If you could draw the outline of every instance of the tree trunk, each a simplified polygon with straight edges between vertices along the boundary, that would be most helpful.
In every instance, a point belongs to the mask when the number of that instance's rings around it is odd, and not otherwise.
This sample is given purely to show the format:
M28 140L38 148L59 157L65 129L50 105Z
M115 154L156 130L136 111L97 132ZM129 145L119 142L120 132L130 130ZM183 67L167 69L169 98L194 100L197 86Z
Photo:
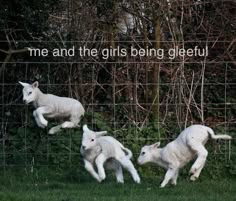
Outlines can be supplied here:
M159 131L159 80L160 68L160 64L157 62L154 63L153 72L153 86L152 97L153 103L152 116L155 128L157 128ZM155 20L155 48L158 49L159 49L161 44L160 45L161 36L160 25L160 21L158 17Z

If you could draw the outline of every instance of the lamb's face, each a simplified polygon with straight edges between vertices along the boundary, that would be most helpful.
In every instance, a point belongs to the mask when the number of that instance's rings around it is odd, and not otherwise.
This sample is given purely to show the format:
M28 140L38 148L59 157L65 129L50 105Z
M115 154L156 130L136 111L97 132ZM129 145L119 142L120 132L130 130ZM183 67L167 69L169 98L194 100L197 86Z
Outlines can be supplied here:
M138 164L142 165L151 161L149 160L151 159L150 157L150 153L149 149L150 151L150 146L144 146L141 150L140 154L138 158Z
M82 148L84 150L88 150L95 146L96 144L96 136L95 132L86 130L86 131L83 132L82 143L81 149Z
M96 146L97 141L97 137L98 138L103 135L107 133L107 131L95 132L89 129L88 129L87 125L84 125L83 128L83 132L82 143L81 147L83 150L87 150L92 148L92 147Z
M37 92L36 88L38 88L38 84L39 86L38 82L35 82L31 85L27 83L18 82L23 86L23 99L24 103L28 104L36 100L37 96Z
M152 145L147 145L142 148L140 154L138 158L138 164L142 165L149 162L152 162L153 158L152 160L153 156L152 158L152 152L153 150L158 148L160 145L159 141L158 143L156 143Z

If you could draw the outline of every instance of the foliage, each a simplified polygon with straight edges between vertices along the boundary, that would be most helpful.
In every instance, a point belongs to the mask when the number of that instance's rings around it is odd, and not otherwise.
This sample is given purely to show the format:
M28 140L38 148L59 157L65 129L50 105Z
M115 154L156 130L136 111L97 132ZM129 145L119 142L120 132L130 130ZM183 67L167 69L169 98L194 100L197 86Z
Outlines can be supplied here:
M51 136L47 134L47 129L41 129L36 126L32 116L33 106L23 106L21 98L21 87L15 84L20 80L32 82L38 79L42 92L75 98L81 101L86 110L86 115L80 125L85 123L95 130L106 130L134 152L134 162L137 158L141 146L159 141L164 145L176 137L185 126L197 123L209 125L218 133L226 133L232 135L235 139L235 120L236 110L235 85L236 81L234 59L235 22L234 17L235 10L229 1L210 1L195 5L195 1L171 2L171 8L166 2L150 1L128 1L124 3L106 0L98 1L70 1L44 0L38 1L16 0L6 1L0 7L0 38L1 42L0 61L1 92L0 96L1 110L1 128L0 163L3 168L16 167L38 169L44 168L53 169L59 173L69 169L68 178L79 172L75 168L81 166L79 150L81 139L81 129L64 130L57 135ZM25 54L11 54L4 52L10 49L19 49L27 47L63 48L73 46L77 47L97 48L100 56L102 48L121 47L128 48L132 45L136 47L155 47L156 43L155 28L158 20L160 24L160 31L161 47L166 51L170 48L177 47L209 47L209 54L208 58L191 57L177 58L171 61L164 57L161 61L154 57L113 57L105 60L100 57L66 57L56 58L30 57ZM207 164L203 171L203 175L213 178L225 175L235 176L235 151L231 151L231 160L227 154L231 150L235 150L235 141L233 139L230 150L225 142L219 142L220 148L213 144L209 144L209 155ZM123 19L125 12L134 15L136 26L134 30L128 29L127 34L119 33L117 23ZM160 122L154 122L151 118L154 106L153 88L159 89L158 108L153 112L158 112ZM152 166L138 167L142 175L163 175L163 171ZM159 82L155 83L153 75L157 63L160 63ZM187 166L181 173L185 176L189 173ZM5 58L10 55L10 60L4 63ZM52 127L53 121L48 128Z
M25 33L23 35L27 36L26 34L36 37L40 36L41 38L43 33L43 32L48 30L49 29L48 22L49 15L55 8L56 3L57 5L57 0L41 0L43 1L31 0L32 1L24 0L20 1L14 0L8 1L4 0L4 4L3 2L0 11L0 16L2 16L0 20L0 26L1 30L8 29L16 30L18 29L25 30ZM25 39L23 38L17 38L20 39Z
M5 157L2 163L2 167L14 166L12 167L25 166L33 171L41 171L46 167L50 170L56 170L56 172L66 174L68 173L68 177L73 178L73 174L76 175L84 171L83 165L80 154L80 148L82 132L81 129L74 129L64 130L55 135L49 135L47 129L45 130L37 128L32 118L30 124L26 127L13 128L9 130L9 138L5 141L5 145L1 151L2 157ZM83 123L90 122L89 119L93 117L94 123L88 125L95 130L107 130L109 135L113 136L130 149L131 149L134 155L133 161L142 176L164 175L165 171L152 164L147 165L140 167L136 161L140 151L141 147L147 144L151 144L161 140L161 146L165 146L169 141L176 137L174 133L168 134L166 133L165 128L160 128L161 134L154 128L153 124L147 125L142 129L137 129L137 127L133 126L113 131L111 126L104 122L109 122L99 113L94 113L92 114L88 114L83 118ZM226 155L229 149L228 145L221 141L219 142L214 142L210 140L207 147L209 151L206 167L204 169L201 177L209 177L214 179L218 179L221 177L235 176L236 174L235 158L232 154L231 160L228 160ZM188 173L191 163L181 170L181 174L184 178L188 177ZM233 141L230 148L234 150L236 146ZM51 123L48 129L53 126Z

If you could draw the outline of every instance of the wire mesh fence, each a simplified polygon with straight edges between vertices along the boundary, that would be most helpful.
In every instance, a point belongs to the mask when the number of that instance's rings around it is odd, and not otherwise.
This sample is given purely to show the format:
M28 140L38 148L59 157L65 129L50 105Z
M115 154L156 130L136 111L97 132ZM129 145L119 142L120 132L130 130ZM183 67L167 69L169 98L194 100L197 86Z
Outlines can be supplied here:
M50 93L61 96L72 97L81 101L86 111L86 118L83 122L95 129L108 128L111 135L117 138L126 145L132 147L136 157L140 148L147 143L153 143L160 140L164 144L172 140L187 126L193 124L202 124L209 125L216 133L222 133L234 136L236 127L234 110L236 102L232 102L235 95L235 78L236 68L229 62L222 61L205 63L199 62L192 63L178 62L173 68L173 63L161 64L159 83L154 83L149 79L154 64L159 62L106 62L86 61L26 62L9 62L1 75L1 161L1 166L4 170L10 167L25 167L35 165L45 167L54 167L66 165L75 166L81 166L79 150L81 139L81 129L67 129L56 135L50 136L47 129L38 128L32 116L33 106L23 104L22 97L22 89L18 81L32 82L39 79L40 84L39 88L45 93ZM235 153L228 142L222 141L215 145L211 154L228 162L235 157ZM154 102L150 96L153 86L158 86L158 102ZM154 104L158 105L158 119L153 119L151 115ZM149 130L150 125L155 125L155 129ZM56 122L52 121L49 128Z
M234 138L232 142L220 141L209 145L210 161L208 165L215 166L235 161L236 103L235 95L236 83L234 24L234 17L235 5L232 1L166 1L129 1L121 3L114 1L93 2L68 0L62 0L56 5L56 9L44 3L37 5L40 9L22 10L22 16L16 13L27 28L23 30L20 22L10 26L13 18L9 17L9 26L0 27L0 54L0 86L1 90L0 101L0 121L1 125L0 134L0 165L3 170L36 166L42 167L81 166L79 150L82 132L80 128L74 129L66 129L56 135L49 135L48 130L58 122L52 120L46 129L38 128L32 114L34 109L33 105L25 105L22 100L22 88L17 81L30 82L39 81L39 88L45 93L49 93L61 96L72 97L80 101L87 112L80 125L85 124L96 130L106 130L134 152L135 159L142 145L160 141L164 145L174 139L186 127L193 124L202 124L210 126L218 134L222 133L230 135ZM169 49L178 47L183 48L196 48L203 49L208 47L209 52L208 56L177 56L173 59L166 56ZM165 56L161 57L150 55L138 56L130 56L130 47L150 49L146 47L163 49ZM73 47L77 50L75 57L65 56L53 57L51 53L53 48L66 49ZM26 47L45 48L49 50L49 56L30 56ZM98 50L98 56L78 56L79 46ZM112 50L119 48L127 49L127 56L112 55ZM128 15L133 17L133 27L128 26L129 21L125 20L125 25L120 22ZM108 49L110 57L106 59L102 57L102 51L104 47ZM41 13L35 16L31 13ZM235 171L235 166L230 166Z

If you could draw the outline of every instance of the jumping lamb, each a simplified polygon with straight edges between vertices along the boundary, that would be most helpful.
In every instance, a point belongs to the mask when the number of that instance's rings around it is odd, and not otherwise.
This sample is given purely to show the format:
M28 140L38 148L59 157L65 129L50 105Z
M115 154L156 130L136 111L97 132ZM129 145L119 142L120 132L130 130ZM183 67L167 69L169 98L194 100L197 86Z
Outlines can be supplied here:
M83 132L82 143L80 151L84 161L85 169L99 182L103 181L106 177L104 166L105 164L106 169L110 169L115 171L116 177L118 183L124 183L123 175L122 166L129 171L133 179L136 183L140 183L140 178L132 162L131 163L132 152L128 149L124 147L121 143L114 138L110 136L102 136L107 133L107 131L95 132L91 130L85 124L83 127Z
M228 135L215 135L212 129L206 126L200 125L192 125L181 132L179 136L173 141L169 143L163 148L159 148L160 142L154 143L156 144L144 146L141 150L140 157L139 155L138 162L141 166L142 165L149 162L152 162L167 170L163 181L162 182L160 187L165 187L169 180L173 185L177 185L177 180L179 169L183 167L190 161L196 157L197 158L190 170L191 175L190 180L195 181L199 176L205 164L207 158L208 152L204 146L207 141L209 137L215 140L218 139L223 139L228 140L233 139Z
M31 101L36 109L35 111L34 109L33 115L38 126L42 128L44 128L48 125L48 121L44 118L52 118L67 119L70 121L66 121L60 125L53 127L49 130L49 134L53 134L57 132L62 128L69 128L78 127L81 118L84 114L84 109L81 103L78 101L74 99L66 97L61 97L50 94L46 94L42 93L38 87L39 83L37 81L32 84L32 85L27 83L19 82L23 87L23 101L27 104L31 103Z

